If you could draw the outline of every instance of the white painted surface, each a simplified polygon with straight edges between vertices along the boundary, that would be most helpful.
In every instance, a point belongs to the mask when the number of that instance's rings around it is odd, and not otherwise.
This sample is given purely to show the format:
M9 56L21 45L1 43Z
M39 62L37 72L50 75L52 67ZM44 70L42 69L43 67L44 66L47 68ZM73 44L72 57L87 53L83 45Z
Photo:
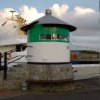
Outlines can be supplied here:
M93 77L100 76L100 65L98 64L85 64L87 65L83 64L81 65L72 65L74 71L78 71L75 73L74 74L74 79L84 79Z
M0 46L4 46L9 45L7 46L12 45L24 43L27 43L27 36L26 35L24 36L6 36L0 37Z
M12 67L13 65L18 65L19 64L27 63L27 49L23 51L20 52L13 52L8 55L7 55L7 58L8 58L7 64L8 63L8 67ZM3 56L1 60L2 61L2 66L5 64L3 62L4 62L4 57ZM11 50L10 46L8 46L10 50ZM5 50L8 49L6 48ZM15 49L14 47L13 49ZM12 63L10 63L11 61ZM11 47L13 47L11 46ZM19 59L17 60L17 59ZM13 62L13 61L15 61ZM22 57L23 56L23 57ZM20 59L21 58L21 59ZM9 63L10 63L10 64Z
M28 43L28 47L29 45L28 49L27 53L28 51L28 62L70 62L70 55L69 44L68 43L60 42L36 42L32 43Z
M0 46L0 52L3 53L11 50L16 48L16 45L2 45L4 46Z

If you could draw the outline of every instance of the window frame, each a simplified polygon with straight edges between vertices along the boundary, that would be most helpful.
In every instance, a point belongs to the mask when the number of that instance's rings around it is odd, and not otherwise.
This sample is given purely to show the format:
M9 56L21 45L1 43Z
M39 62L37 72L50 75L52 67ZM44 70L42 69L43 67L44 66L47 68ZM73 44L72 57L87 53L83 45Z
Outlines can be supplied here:
M39 40L44 41L42 40L49 41L47 40L52 41L62 41L69 42L69 35L67 34L50 34L42 33L40 34L39 35ZM51 37L47 39L46 38L47 36L45 35L51 35ZM41 37L42 37L42 35L43 35L46 37L42 39ZM65 36L66 40L62 38L60 37L62 37ZM53 35L55 35L56 38L53 39Z

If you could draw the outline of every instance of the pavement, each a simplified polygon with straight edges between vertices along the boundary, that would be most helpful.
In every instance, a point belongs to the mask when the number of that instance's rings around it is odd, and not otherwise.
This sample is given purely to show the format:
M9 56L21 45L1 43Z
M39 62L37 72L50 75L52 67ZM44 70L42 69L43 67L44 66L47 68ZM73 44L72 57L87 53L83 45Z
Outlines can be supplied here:
M83 87L83 88L77 90L77 89L73 91L72 89L72 91L60 92L42 92L30 91L26 90L28 91L16 90L10 90L4 89L0 90L0 100L100 100L100 81L99 83L98 79L91 79L87 80L83 80L75 82L75 84L77 84L79 88L80 86Z
M0 89L0 99L12 97L16 96L21 95L27 92L28 91L17 90L19 89L15 90L17 89Z
M94 90L92 91L87 91L81 92L77 92L63 93L58 94L60 93L41 93L43 94L39 93L41 94L37 93L39 94L31 92L25 93L18 95L8 97L2 98L0 100L100 100L100 90Z

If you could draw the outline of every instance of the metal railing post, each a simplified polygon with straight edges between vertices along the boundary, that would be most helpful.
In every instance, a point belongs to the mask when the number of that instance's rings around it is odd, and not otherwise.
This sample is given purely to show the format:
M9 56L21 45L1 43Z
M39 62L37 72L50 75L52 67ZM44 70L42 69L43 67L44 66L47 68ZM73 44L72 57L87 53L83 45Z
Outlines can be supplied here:
M7 52L5 52L4 55L4 79L3 77L4 80L7 79Z
M0 53L0 71L1 69L1 51Z

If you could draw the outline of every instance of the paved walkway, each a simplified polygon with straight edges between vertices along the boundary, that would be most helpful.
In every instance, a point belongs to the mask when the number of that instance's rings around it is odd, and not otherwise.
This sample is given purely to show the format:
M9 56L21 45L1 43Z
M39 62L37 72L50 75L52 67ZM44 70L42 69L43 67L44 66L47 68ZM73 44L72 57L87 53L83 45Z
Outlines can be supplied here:
M6 98L1 99L3 98L0 99L1 100L100 100L100 90L94 90L94 91L80 92L74 92L76 93L73 92L61 94L52 93L48 94L44 93L46 94L41 94L31 93L33 92L23 94L10 97Z
M18 90L11 90L3 89L1 90L0 88L0 100L100 100L100 82L98 82L98 79L91 79L87 80L84 80L76 82L74 83L78 83L76 84L80 86L78 87L82 86L80 87L84 87L85 85L85 88L82 88L80 91L79 89L76 93L75 91L63 93L42 93L44 92L40 93L35 93L26 91Z
M16 90L12 89L14 90L10 89L0 89L0 99L5 98L16 96L20 95L21 94L25 93L25 91L20 90Z

